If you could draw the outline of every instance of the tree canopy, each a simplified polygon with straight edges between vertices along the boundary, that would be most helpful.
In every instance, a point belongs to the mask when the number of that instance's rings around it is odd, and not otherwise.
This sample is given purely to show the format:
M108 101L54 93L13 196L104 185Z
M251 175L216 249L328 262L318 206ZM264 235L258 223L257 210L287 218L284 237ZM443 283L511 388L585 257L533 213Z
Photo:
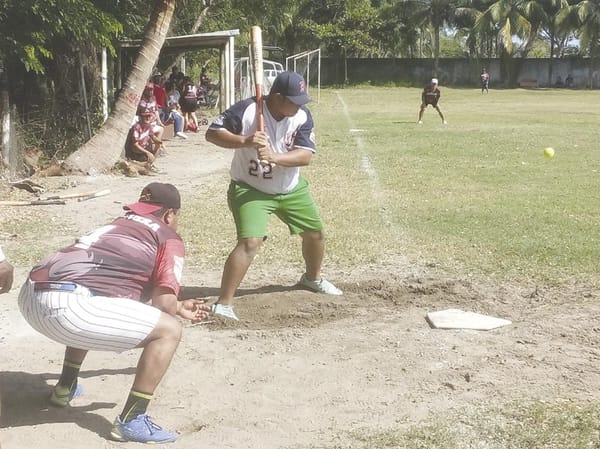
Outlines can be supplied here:
M174 10L168 36L240 28L239 47L244 46L248 30L253 24L263 27L263 43L282 48L285 55L308 49L320 49L323 56L335 58L367 57L385 57L434 58L436 70L439 57L460 55L469 58L501 58L505 61L528 56L557 58L576 52L591 59L593 66L600 53L600 0L173 0ZM166 0L44 0L0 0L0 71L7 75L11 101L25 117L43 122L39 128L33 127L27 137L44 141L50 152L71 151L83 142L82 105L79 70L83 67L95 129L101 125L97 55L102 47L113 53L121 38L142 38L152 12ZM198 65L206 63L191 57L191 63Z

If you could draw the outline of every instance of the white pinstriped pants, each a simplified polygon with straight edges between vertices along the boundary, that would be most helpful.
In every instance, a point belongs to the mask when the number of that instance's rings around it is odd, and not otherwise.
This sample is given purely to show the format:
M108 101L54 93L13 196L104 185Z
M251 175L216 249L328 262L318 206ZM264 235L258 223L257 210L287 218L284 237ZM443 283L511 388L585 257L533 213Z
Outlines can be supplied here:
M99 296L92 296L87 288L78 285L74 291L46 290L34 291L34 282L27 280L22 287L19 296L19 308L26 321L37 331L56 342L78 349L122 352L137 347L155 328L161 316L161 311L155 307L125 298L115 298Z

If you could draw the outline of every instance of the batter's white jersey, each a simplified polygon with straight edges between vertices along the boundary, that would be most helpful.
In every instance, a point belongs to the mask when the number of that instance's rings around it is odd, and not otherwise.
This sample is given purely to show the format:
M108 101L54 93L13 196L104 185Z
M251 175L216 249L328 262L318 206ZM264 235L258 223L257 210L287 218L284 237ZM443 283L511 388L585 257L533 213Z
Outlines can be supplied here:
M232 162L230 173L232 180L243 182L262 192L270 194L282 194L287 193L294 189L298 183L300 172L299 167L284 167L277 165L262 166L259 161L254 147L236 149ZM303 149L314 153L316 148L312 117L309 110L302 106L293 117L286 117L279 121L275 120L269 111L265 101L263 111L265 132L269 137L272 151L276 153L285 153L293 149ZM247 136L254 134L257 130L256 109L256 99L253 97L237 103L223 113L211 124L210 129L215 130L226 130L235 134Z

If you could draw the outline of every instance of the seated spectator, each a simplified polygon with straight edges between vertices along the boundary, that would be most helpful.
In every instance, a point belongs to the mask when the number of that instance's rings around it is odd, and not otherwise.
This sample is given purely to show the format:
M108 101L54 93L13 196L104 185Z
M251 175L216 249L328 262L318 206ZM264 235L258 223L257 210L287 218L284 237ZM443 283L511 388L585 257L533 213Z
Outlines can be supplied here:
M159 111L156 99L154 95L154 83L150 82L146 84L146 85L139 102L136 113L138 117L144 112L152 112L152 117L151 124L152 124L154 133L158 139L162 141L162 137L164 130L164 126ZM134 125L140 118L136 118L133 123Z
M174 82L167 82L165 85L167 92L167 107L168 113L164 123L167 125L173 123L174 129L174 135L183 139L187 139L187 136L183 133L184 125L184 119L179 104L180 95L178 90L177 90Z
M154 113L150 111L143 111L139 116L140 120L131 127L126 138L125 149L125 154L126 158L135 161L153 163L163 142L156 136L153 130L152 121Z
M571 74L568 74L566 79L565 80L565 87L569 88L572 87L573 87L573 78Z

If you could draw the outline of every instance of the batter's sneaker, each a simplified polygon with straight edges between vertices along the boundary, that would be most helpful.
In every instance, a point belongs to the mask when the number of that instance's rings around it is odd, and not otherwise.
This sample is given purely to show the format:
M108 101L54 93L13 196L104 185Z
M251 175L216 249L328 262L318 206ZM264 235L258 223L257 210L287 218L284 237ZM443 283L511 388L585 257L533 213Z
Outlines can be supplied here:
M239 321L239 319L233 310L233 306L229 305L219 304L221 303L216 303L211 306L211 310L213 315L217 315L234 320Z
M148 415L144 414L138 416L134 419L128 422L123 423L117 415L113 427L110 434L111 438L117 441L124 442L157 443L162 443L175 442L177 435L174 433L163 429L152 421Z
M343 295L343 292L331 283L325 279L321 277L321 280L311 280L307 279L305 274L303 274L298 284L314 292L332 295Z
M69 388L58 385L54 387L49 400L52 405L59 407L65 407L69 405L71 400L82 395L83 393L83 388L79 383L72 391Z

